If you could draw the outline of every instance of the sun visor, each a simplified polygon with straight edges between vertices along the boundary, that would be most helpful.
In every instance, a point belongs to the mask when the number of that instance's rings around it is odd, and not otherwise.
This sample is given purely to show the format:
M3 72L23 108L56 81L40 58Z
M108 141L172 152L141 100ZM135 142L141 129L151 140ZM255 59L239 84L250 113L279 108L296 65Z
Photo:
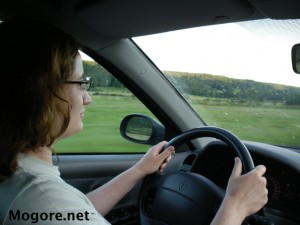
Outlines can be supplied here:
M213 24L246 20L252 17L255 11L254 7L247 1L235 0L173 0L142 0L124 0L120 1L112 0L107 1L89 1L78 5L75 12L78 17L83 22L90 25L95 30L109 36L122 38L133 37L164 32L180 29L190 28L200 26Z

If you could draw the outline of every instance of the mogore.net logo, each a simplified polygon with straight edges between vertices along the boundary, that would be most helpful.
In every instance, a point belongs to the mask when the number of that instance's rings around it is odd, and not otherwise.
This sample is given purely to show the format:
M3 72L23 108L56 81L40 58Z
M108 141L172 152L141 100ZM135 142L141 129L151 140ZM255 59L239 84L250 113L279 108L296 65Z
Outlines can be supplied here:
M58 212L29 212L23 212L19 210L14 211L10 209L9 214L9 220L12 221L28 221L35 224L41 221L89 221L89 217L90 213L86 211L84 212L75 212L77 213L71 212L64 213Z

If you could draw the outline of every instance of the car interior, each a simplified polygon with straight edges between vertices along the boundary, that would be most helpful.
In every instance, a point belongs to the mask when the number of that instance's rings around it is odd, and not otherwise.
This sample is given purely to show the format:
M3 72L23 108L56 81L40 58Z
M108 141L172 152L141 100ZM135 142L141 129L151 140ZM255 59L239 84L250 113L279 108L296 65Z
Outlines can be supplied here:
M300 19L300 1L291 0L163 0L46 0L0 0L0 21L19 16L25 16L47 22L76 38L82 46L82 51L107 71L132 93L153 116L145 115L139 112L131 112L119 121L118 134L125 142L132 142L145 149L140 152L124 153L116 151L93 152L89 151L89 140L82 140L83 146L81 152L59 152L53 155L53 161L59 165L61 176L66 182L86 193L100 186L136 163L143 155L145 150L163 140L167 140L169 145L174 145L177 153L165 169L163 174L155 173L147 177L132 189L105 218L113 225L180 225L209 224L216 212L224 195L233 164L233 158L238 155L243 161L243 172L249 172L255 165L266 164L269 195L269 200L266 206L256 214L249 217L245 224L300 225L300 219L300 147L282 146L249 140L241 140L236 135L221 127L209 126L168 79L161 70L133 39L137 37L205 26L266 19L279 20L293 20ZM290 65L297 73L297 62L299 62L300 47L296 45L293 49ZM130 131L147 123L149 137L144 138L143 133L139 139ZM104 134L99 132L88 138L95 139ZM109 149L104 143L95 147L99 149ZM100 120L94 126L105 126ZM98 107L105 107L104 103Z

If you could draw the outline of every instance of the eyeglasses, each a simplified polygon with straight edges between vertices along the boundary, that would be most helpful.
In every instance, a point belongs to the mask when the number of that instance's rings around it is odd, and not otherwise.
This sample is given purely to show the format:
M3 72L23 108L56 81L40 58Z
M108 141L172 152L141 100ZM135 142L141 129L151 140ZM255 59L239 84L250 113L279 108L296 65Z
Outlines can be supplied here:
M79 81L70 81L68 80L64 81L64 83L69 84L78 84L81 89L84 90L89 91L92 83L92 78L90 77L86 77L81 80Z

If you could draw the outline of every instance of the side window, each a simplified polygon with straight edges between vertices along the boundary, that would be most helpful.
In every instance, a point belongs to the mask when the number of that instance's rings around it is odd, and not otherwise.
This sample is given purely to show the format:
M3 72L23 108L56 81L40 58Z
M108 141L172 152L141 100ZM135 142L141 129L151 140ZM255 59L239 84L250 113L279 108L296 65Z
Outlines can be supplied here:
M85 115L83 120L84 126L82 131L68 138L60 140L54 147L54 151L57 153L126 153L145 152L150 146L132 143L124 139L120 134L120 124L122 120L126 115L134 113L139 113L147 115L154 118L153 114L124 86L119 81L100 65L93 61L89 61L83 60L83 64L85 76L92 77L93 83L89 93L92 99L92 104L85 106Z

